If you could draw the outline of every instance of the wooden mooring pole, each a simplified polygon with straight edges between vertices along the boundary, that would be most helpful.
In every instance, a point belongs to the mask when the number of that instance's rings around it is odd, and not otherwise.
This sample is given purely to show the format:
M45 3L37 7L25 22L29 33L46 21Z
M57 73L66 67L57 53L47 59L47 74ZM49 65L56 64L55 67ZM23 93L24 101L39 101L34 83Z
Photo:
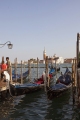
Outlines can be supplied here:
M56 82L57 80L57 67L56 60L55 58L55 62L56 74Z
M80 68L78 68L78 77L77 75L78 81L78 98L80 104Z
M37 80L38 78L38 70L39 60L37 56L37 58Z
M10 71L10 80L12 84L12 64L11 62Z
M21 84L23 84L23 74L22 67L23 69L22 61L21 59Z
M75 88L74 90L75 82L75 68L74 70L75 66L74 67L75 62L73 58L72 67L72 87L73 99L73 105L75 101Z
M29 76L29 81L31 81L31 67L30 60L28 60L28 64Z
M77 91L76 91L79 104L80 106L80 53L79 46L80 34L78 33L77 32L77 36L76 49L76 81Z
M46 56L46 76L47 80L47 84L48 88L50 83L49 82L49 76L48 65L48 56Z
M48 66L48 56L46 56L45 63L45 78L44 85L45 83L44 87L45 85L45 91L47 91L46 86L50 87L49 86L50 82L49 83L49 79Z
M45 93L47 91L46 88L46 57L45 60L45 71L43 77L44 75L43 79L44 77L44 87Z
M16 83L17 81L17 58L15 58L14 63L15 70L16 78Z

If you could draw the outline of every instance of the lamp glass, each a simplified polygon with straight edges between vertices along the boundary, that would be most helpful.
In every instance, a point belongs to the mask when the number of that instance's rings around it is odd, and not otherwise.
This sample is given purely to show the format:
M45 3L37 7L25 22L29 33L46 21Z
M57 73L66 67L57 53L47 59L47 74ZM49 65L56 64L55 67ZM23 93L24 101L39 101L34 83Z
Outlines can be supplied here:
M8 49L12 49L13 45L14 44L6 44L8 45Z

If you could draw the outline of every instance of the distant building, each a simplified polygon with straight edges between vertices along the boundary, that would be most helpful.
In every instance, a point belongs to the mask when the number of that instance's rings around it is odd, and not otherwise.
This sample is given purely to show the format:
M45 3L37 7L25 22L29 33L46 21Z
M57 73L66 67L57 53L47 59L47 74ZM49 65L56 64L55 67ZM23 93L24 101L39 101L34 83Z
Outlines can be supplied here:
M59 57L59 59L57 59L57 63L64 63L64 61L63 57Z
M48 60L48 62L51 63L55 63L55 60L52 60L56 57L57 57L55 53L53 57L52 56L50 57L49 55ZM64 61L63 57L58 57L60 58L56 60L56 63L64 63ZM46 51L44 47L43 56L43 63L45 63L45 61L47 54L46 56Z
M44 63L44 60L40 60L39 63Z
M44 47L43 55L43 59L45 62L46 56L46 51Z
M64 63L64 61L63 57L59 57L56 61L57 65L59 63ZM55 60L53 60L53 63L55 63ZM56 57L57 57L57 56L56 55Z
M64 63L72 63L73 61L73 59L71 58L66 58L65 60L64 58Z
M48 63L55 63L55 62L54 58L56 57L59 59L56 59L56 63L58 64L59 63L64 63L64 61L63 57L57 57L56 54L53 54L55 55L50 57L49 55L48 59ZM44 63L45 65L45 61L47 56L45 48L44 47L43 56L43 60L39 60L39 63ZM37 60L32 58L30 60L31 63L37 63ZM25 62L25 61L24 60L24 62Z

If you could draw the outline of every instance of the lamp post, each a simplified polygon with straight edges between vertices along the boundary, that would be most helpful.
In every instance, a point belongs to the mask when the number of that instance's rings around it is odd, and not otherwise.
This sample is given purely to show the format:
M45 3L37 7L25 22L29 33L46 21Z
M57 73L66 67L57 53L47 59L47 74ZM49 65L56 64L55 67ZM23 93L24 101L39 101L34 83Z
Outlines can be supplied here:
M7 41L6 43L3 44L0 44L1 47L0 48L4 47L7 44L8 45L8 49L12 49L13 46L13 44L12 45L10 41ZM8 43L8 44L7 43Z

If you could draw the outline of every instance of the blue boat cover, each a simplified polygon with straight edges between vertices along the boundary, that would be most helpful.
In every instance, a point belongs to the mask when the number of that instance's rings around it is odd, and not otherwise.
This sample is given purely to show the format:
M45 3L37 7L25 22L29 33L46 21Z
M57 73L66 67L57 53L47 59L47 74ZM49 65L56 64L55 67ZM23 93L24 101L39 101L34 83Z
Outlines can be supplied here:
M14 79L18 78L16 79L21 78L21 74L17 74L16 76L16 74L12 74L12 79ZM29 71L30 70L26 71L27 72L23 73L23 77L26 77L24 76L28 75Z
M15 72L15 70L12 70L12 74L16 73Z
M51 73L55 72L55 69L53 68L54 69L50 69L49 74L53 74Z
M27 88L41 86L39 84L33 83L27 83L23 84L15 85L15 88Z
M68 75L63 75L58 78L59 82L67 84L71 83L71 76L67 74Z
M51 89L54 90L58 90L63 88L67 88L67 86L61 83L57 83L59 84L55 84L54 86L51 86Z
M64 74L64 75L68 73L72 73L71 72L68 68L67 66L65 73Z

